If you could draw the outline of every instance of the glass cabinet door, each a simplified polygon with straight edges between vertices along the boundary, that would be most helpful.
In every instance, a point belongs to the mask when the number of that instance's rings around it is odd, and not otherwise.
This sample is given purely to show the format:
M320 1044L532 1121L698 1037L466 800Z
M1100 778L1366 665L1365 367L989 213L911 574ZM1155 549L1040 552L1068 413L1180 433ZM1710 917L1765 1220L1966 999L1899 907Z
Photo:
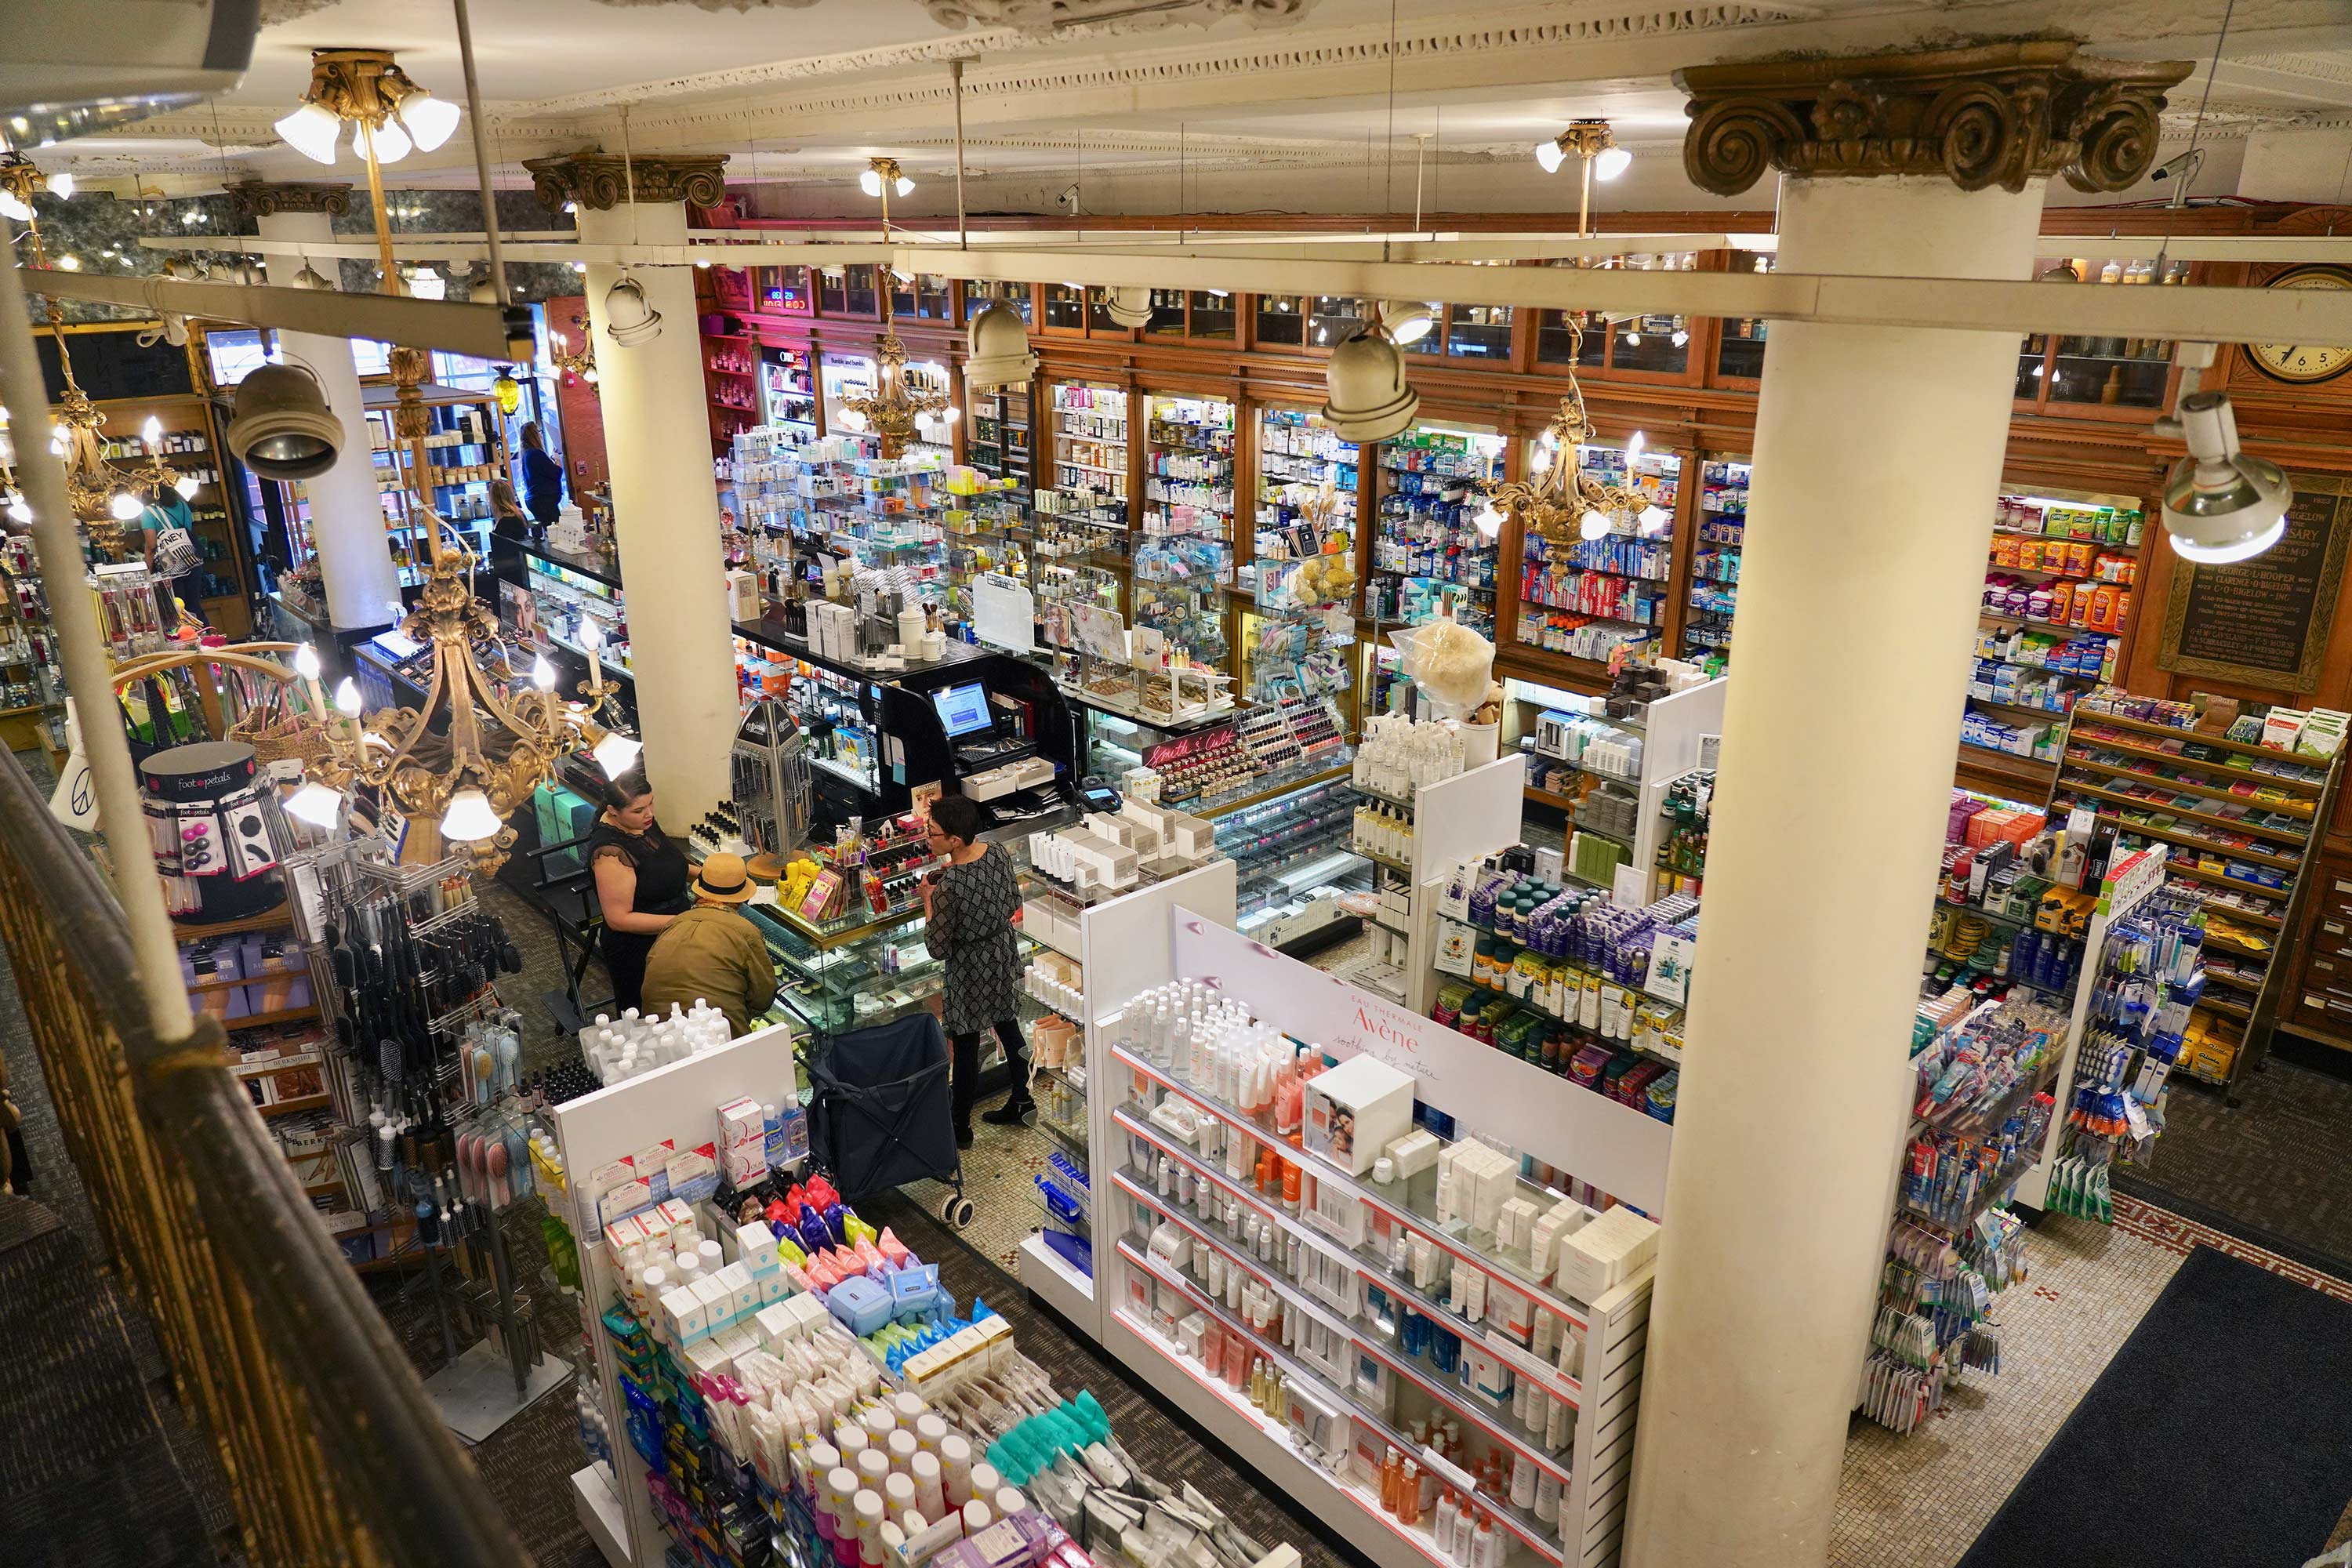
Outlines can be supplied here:
M1222 588L1230 580L1234 555L1234 409L1224 398L1150 395L1141 533L1133 542L1135 625L1155 628L1196 661L1223 666L1228 653Z
M1523 536L1517 634L1521 645L1604 663L1618 647L1639 648L1654 643L1666 621L1673 548L1673 524L1681 465L1678 456L1643 449L1632 455L1620 447L1595 444L1578 447L1570 457L1591 479L1635 493L1638 502L1617 513L1603 514L1607 527L1597 535L1549 541L1530 525ZM1551 464L1564 459L1547 435L1532 444L1527 457L1528 472L1538 479Z
M1475 521L1486 510L1476 485L1502 479L1506 440L1496 433L1423 422L1380 446L1380 500L1371 530L1371 572L1366 585L1365 613L1376 621L1417 625L1434 617L1442 595L1454 589L1456 619L1492 638L1495 624L1496 544Z

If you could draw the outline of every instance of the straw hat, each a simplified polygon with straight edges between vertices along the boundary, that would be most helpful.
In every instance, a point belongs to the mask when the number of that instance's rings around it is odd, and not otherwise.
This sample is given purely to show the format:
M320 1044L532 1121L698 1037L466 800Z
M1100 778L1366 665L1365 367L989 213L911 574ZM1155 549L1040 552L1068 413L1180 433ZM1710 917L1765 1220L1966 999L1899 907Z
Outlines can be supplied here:
M715 852L703 860L693 883L693 890L698 898L712 902L739 903L749 900L755 889L740 857L731 853Z

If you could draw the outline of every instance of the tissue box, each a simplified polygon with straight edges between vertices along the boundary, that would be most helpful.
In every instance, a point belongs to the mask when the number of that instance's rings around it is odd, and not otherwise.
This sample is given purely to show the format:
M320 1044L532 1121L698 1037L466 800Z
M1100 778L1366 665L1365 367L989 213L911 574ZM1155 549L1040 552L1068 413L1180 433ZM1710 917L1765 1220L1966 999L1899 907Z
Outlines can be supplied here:
M1369 1172L1383 1149L1411 1129L1414 1098L1411 1079L1402 1072L1366 1055L1360 1055L1307 1080L1303 1093L1304 1146L1358 1175Z

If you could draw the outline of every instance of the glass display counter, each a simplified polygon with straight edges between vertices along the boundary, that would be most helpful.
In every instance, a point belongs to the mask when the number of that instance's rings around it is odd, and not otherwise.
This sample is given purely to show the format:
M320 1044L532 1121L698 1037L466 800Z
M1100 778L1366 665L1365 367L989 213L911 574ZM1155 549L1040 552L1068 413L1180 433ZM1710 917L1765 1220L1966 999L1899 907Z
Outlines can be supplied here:
M939 993L944 978L942 963L929 956L923 945L924 921L919 906L909 913L827 930L776 905L753 903L742 907L760 931L778 965L780 1001L815 1032L836 1033L893 1019L921 1005Z
M739 684L746 692L780 700L799 726L807 744L807 758L823 791L827 779L872 798L880 793L880 697L877 686L792 656L787 652L738 636L734 642Z
M762 345L759 352L760 384L765 421L801 439L813 438L816 434L815 420L816 401L805 349L781 345Z
M1371 538L1370 575L1365 589L1365 613L1376 621L1419 625L1435 616L1439 595L1449 585L1464 591L1455 618L1492 639L1495 624L1496 546L1474 522L1485 507L1475 485L1503 479L1506 439L1498 434L1420 423L1380 448L1380 499Z
M625 598L616 566L599 558L577 555L527 542L521 549L525 582L536 630L551 645L564 648L584 660L593 656L602 662L606 678L628 680L632 676Z

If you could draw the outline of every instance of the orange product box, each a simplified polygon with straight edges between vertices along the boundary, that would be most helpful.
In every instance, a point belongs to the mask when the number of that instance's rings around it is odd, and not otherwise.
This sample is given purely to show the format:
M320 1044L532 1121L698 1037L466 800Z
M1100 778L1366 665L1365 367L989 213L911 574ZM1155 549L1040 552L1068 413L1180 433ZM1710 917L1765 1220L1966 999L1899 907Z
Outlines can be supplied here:
M2093 541L2086 540L2071 541L2067 547L2067 563L2064 570L2077 576L2085 576L2090 574L2096 547Z
M2074 598L2078 596L2076 586L2065 580L2052 584L2048 619L2062 624L2067 623Z
M2042 813L1996 807L1990 807L1971 816L1966 830L1966 843L1972 847L1981 847L2001 840L2021 844L2034 837L2042 827L2044 820Z
M2020 541L2012 535L1996 534L1992 542L1989 564L1995 567L2016 567L2022 564L2020 556Z

